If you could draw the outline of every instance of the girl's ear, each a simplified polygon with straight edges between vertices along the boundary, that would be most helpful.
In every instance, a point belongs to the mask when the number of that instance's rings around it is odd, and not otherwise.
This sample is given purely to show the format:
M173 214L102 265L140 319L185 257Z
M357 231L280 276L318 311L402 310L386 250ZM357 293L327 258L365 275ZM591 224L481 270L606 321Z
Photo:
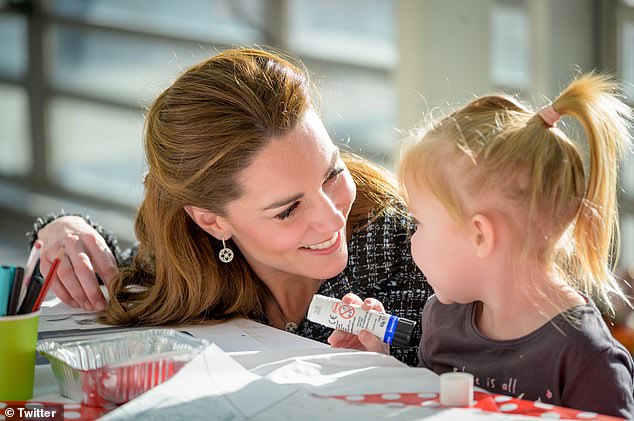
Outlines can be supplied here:
M228 240L232 235L230 227L226 220L212 212L205 209L193 206L185 206L184 210L197 225L202 229L219 240Z
M479 258L483 259L489 256L493 251L496 241L496 235L493 223L492 223L491 219L481 214L476 214L470 219L469 234L470 239L476 250L476 254Z

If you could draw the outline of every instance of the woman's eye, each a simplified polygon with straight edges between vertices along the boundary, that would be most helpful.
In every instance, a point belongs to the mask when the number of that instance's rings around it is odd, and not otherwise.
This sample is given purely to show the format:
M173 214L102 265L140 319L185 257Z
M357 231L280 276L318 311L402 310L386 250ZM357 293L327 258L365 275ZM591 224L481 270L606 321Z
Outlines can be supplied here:
M331 171L326 180L327 181L333 180L334 179L340 174L344 171L344 167L339 167L335 168Z
M275 218L282 220L283 220L290 216L297 207L299 204L299 202L295 202L289 207L280 213L275 216Z

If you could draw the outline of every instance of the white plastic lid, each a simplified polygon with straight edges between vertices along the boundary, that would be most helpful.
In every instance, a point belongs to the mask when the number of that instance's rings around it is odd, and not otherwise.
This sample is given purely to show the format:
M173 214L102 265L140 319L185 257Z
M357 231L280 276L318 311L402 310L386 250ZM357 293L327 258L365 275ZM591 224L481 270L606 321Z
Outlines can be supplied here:
M446 406L470 406L474 398L473 383L474 385L474 378L472 374L464 372L448 372L440 375L440 404Z

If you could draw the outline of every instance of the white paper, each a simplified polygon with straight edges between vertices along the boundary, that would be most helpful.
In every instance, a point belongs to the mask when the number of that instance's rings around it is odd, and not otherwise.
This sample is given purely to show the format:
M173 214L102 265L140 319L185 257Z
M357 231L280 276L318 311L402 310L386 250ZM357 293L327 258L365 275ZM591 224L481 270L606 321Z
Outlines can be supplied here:
M245 332L259 342L262 346L261 350L277 350L275 351L312 348L331 348L327 344L310 339L262 324L248 319L236 319L235 324Z
M406 405L396 402L392 404L359 404L332 396L357 394L438 391L438 376L425 369L409 368L391 357L370 353L329 351L320 350L316 355L304 354L295 358L276 358L273 352L262 351L251 355L235 356L256 366L250 371L215 345L211 345L172 378L136 399L104 416L102 420L174 420L205 419L230 420L331 420L335 419L462 420L529 420L534 418L469 409Z
M230 420L248 419L266 410L271 404L284 399L298 390L296 386L277 385L273 388L269 382L243 368L215 345L211 345L184 367L170 380L156 387L149 392L104 416L103 420L133 419L138 420L185 419L204 418Z
M86 314L94 314L95 312L69 306L61 301L61 300L52 293L49 293L41 304L42 316L62 316ZM100 288L107 300L108 294L107 287L102 285Z
M226 352L251 352L266 349L266 346L259 341L238 325L237 320L212 325L188 326L181 328L198 338L207 340L216 345Z
M121 331L132 330L132 328L127 328L123 329L119 327L98 323L96 319L98 315L98 312L85 310L81 308L73 308L64 303L57 297L50 293L40 307L42 312L39 318L38 332L41 339L57 339L62 338L66 340L85 338L94 334L106 333L114 330ZM107 298L107 290L105 286L101 286L102 291Z
M247 319L234 319L223 323L209 324L202 324L174 327L176 330L185 331L198 338L206 339L220 347L225 352L248 352L285 349L329 348L328 345L287 332ZM97 313L70 307L54 296L42 303L42 314L39 320L39 330L41 338L57 338L61 337L65 339L76 338L82 336L105 333L113 330L122 331L140 329L138 328L124 328L102 324L96 321ZM102 291L107 294L107 290L102 285Z

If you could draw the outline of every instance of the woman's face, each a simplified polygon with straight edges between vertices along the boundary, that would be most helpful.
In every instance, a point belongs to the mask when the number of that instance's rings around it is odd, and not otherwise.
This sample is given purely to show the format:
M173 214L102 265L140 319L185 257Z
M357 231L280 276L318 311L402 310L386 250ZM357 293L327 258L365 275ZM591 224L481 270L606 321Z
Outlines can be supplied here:
M313 111L309 111L297 127L281 138L272 139L265 148L258 153L252 163L241 172L239 180L244 192L241 198L229 203L221 223L227 224L231 237L256 273L263 279L291 274L317 279L326 279L341 273L347 264L346 220L356 195L356 188L351 176L340 157L338 148L333 144L320 119Z

